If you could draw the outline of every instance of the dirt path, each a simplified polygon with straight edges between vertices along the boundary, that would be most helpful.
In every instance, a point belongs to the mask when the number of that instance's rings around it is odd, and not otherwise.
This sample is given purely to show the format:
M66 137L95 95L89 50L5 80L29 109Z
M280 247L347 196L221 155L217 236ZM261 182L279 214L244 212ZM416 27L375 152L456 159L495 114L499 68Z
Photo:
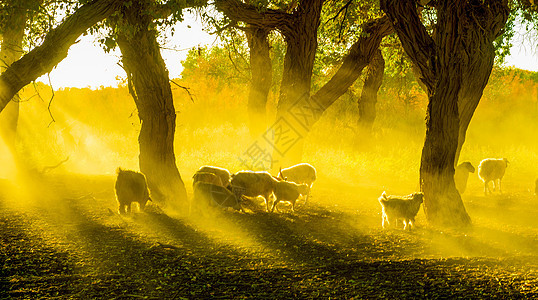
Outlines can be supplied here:
M270 214L257 211L245 213L223 211L198 219L185 219L166 214L153 205L147 212L125 217L117 216L113 191L113 177L68 176L45 179L35 190L25 190L3 182L0 198L0 298L154 299L249 298L449 298L538 298L538 234L535 208L524 208L535 199L505 196L497 205L504 205L503 214L494 214L497 199L482 205L479 198L469 198L467 205L471 213L476 216L474 230L466 233L439 231L423 225L412 232L381 229L378 205L374 200L376 191L339 186L337 195L334 187L317 186L310 205L297 208L297 213ZM515 215L529 217L526 222Z

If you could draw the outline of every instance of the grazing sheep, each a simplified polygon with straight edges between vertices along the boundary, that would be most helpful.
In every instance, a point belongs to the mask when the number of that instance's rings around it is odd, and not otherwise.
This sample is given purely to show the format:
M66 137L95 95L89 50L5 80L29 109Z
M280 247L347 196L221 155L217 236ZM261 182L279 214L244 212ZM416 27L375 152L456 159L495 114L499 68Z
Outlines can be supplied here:
M223 186L222 182L219 176L215 175L214 173L204 172L197 171L193 176L193 191L194 189L194 185L198 182L204 182L211 183L216 185Z
M455 170L454 180L455 180L456 187L460 194L462 194L465 192L468 179L469 175L469 173L474 173L475 169L473 165L469 162L463 162L456 167Z
M506 158L488 158L481 161L478 167L478 175L480 179L484 182L484 193L486 196L489 190L490 195L492 192L488 184L491 181L493 181L493 190L494 192L498 186L498 191L502 194L501 181L504 175L509 162Z
M230 185L230 173L227 169L213 166L203 166L196 172L201 172L212 173L219 177L221 181L222 185L222 186L227 187Z
M284 201L292 203L292 211L294 211L294 207L296 202L300 195L307 195L309 190L309 186L305 184L297 184L293 182L282 181L278 181L275 185L274 190L275 200L272 205L271 212L272 212L280 201Z
M305 205L308 200L313 183L316 179L316 169L311 165L307 163L301 163L284 169L280 169L280 171L278 176L280 179L292 182L299 184L305 184L309 186L309 190L305 198Z
M201 181L194 183L194 190L193 203L192 203L195 207L204 206L218 206L224 208L231 207L236 210L242 210L241 204L238 198L229 190L223 186Z
M234 194L240 199L244 196L251 197L264 196L266 207L266 211L269 211L269 202L274 190L276 183L278 182L272 175L265 171L241 171L232 175L231 182L231 187Z
M117 172L117 177L115 185L115 190L117 199L119 206L118 210L120 214L129 213L131 212L131 202L138 202L140 210L143 210L148 200L151 201L145 176L141 173L129 170L124 170L118 167Z
M423 193L418 192L407 196L392 196L394 195L387 196L385 191L378 199L378 200L382 207L382 227L385 228L385 222L387 222L389 226L393 224L396 225L398 220L402 220L404 225L404 230L410 228L411 224L414 228L415 219L420 207L421 203L423 203Z

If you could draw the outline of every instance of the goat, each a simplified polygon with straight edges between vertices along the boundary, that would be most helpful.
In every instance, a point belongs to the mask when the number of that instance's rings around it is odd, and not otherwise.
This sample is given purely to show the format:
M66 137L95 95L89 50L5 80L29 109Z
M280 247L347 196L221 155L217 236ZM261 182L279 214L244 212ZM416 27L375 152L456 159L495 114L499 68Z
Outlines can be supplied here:
M238 199L242 199L243 196L251 197L264 196L266 207L266 211L269 211L269 202L274 190L275 185L278 181L269 173L265 171L241 171L232 175L231 180L231 189Z
M216 185L223 186L221 179L221 178L213 173L197 171L193 176L193 191L194 189L194 185L198 182L202 182L211 183Z
M316 169L311 165L307 163L302 163L283 169L281 168L278 175L280 179L292 182L299 184L306 184L308 187L308 192L305 196L305 205L308 200L313 183L316 179Z
M468 179L469 175L469 173L475 173L475 169L473 165L469 162L464 162L460 164L455 168L454 182L455 180L456 189L460 192L458 193L462 194L465 192Z
M280 201L286 201L292 203L292 211L294 211L294 207L296 202L300 195L307 195L309 190L308 185L304 184L297 184L293 182L282 181L278 181L275 185L274 190L275 200L272 205L271 212L272 212Z
M382 208L382 228L386 227L385 223L396 225L398 220L402 220L404 225L404 230L415 226L415 218L423 201L423 193L419 192L405 196L392 196L394 195L387 196L385 191L378 199L378 200Z
M214 174L220 178L223 187L229 187L230 183L230 173L227 169L213 166L202 166L197 172L213 173Z
M478 167L478 175L480 179L484 182L484 193L486 196L489 190L490 195L492 192L489 186L489 182L493 180L493 191L495 191L497 187L499 191L502 195L501 181L504 175L509 162L506 158L488 158L481 161Z
M223 186L201 181L194 183L194 192L193 201L192 205L197 206L203 205L210 206L217 206L225 208L230 207L236 210L242 210L241 204L238 198L229 190Z
M115 191L119 207L118 212L122 214L131 212L131 202L138 202L140 210L144 210L147 201L151 201L148 188L147 186L146 177L141 173L129 170L124 170L118 167L117 172L117 177L115 185Z

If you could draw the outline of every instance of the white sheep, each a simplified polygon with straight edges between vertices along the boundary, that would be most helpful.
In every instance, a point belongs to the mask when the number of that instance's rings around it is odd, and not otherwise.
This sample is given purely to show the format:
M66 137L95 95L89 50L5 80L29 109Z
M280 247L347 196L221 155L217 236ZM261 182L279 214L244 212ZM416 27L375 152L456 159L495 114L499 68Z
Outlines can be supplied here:
M419 192L406 196L392 196L394 195L387 196L385 191L378 199L378 200L382 207L382 228L386 227L385 222L389 225L397 225L398 220L402 220L404 225L404 230L415 226L415 218L423 201L423 193Z
M231 189L238 199L242 199L243 196L251 197L264 196L266 207L266 211L269 211L269 202L273 194L274 188L278 181L269 173L265 171L241 171L231 175Z
M305 196L305 205L308 200L313 183L316 179L316 169L311 165L307 163L301 163L284 169L280 169L278 177L282 180L290 181L299 184L306 184L309 188L308 192Z
M478 175L480 179L484 182L484 193L486 196L489 190L490 195L492 192L489 186L489 182L493 180L493 192L498 188L499 192L502 193L501 182L504 175L509 162L506 158L488 158L481 161L478 167Z
M203 182L210 183L224 187L221 178L213 173L197 171L193 176L193 190L195 185L198 182Z
M462 194L465 192L468 179L469 175L469 173L475 173L475 169L473 165L469 162L464 162L460 164L455 168L455 172L454 179L456 187L460 194Z
M230 185L230 173L227 169L219 167L211 166L203 166L196 172L201 172L212 173L219 177L221 179L222 185L222 186L227 187Z
M272 213L279 202L284 201L292 203L292 211L294 211L294 207L296 202L300 195L307 195L309 190L309 186L305 184L297 184L293 182L281 181L275 182L274 190L275 200L271 209Z

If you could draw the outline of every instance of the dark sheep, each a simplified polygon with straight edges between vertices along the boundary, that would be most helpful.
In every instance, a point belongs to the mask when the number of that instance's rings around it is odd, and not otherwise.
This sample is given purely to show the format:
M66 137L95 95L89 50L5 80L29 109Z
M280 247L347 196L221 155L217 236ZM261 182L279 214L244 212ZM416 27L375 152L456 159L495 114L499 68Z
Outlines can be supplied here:
M239 200L231 191L224 187L210 183L200 181L194 184L194 194L192 206L193 205L196 207L202 206L211 207L211 206L215 207L216 206L224 208L231 207L236 210L242 210L241 204Z
M131 202L137 202L141 211L145 208L147 201L151 201L145 175L139 172L117 168L117 177L115 185L115 191L119 207L118 210L120 214L129 213L131 212Z

